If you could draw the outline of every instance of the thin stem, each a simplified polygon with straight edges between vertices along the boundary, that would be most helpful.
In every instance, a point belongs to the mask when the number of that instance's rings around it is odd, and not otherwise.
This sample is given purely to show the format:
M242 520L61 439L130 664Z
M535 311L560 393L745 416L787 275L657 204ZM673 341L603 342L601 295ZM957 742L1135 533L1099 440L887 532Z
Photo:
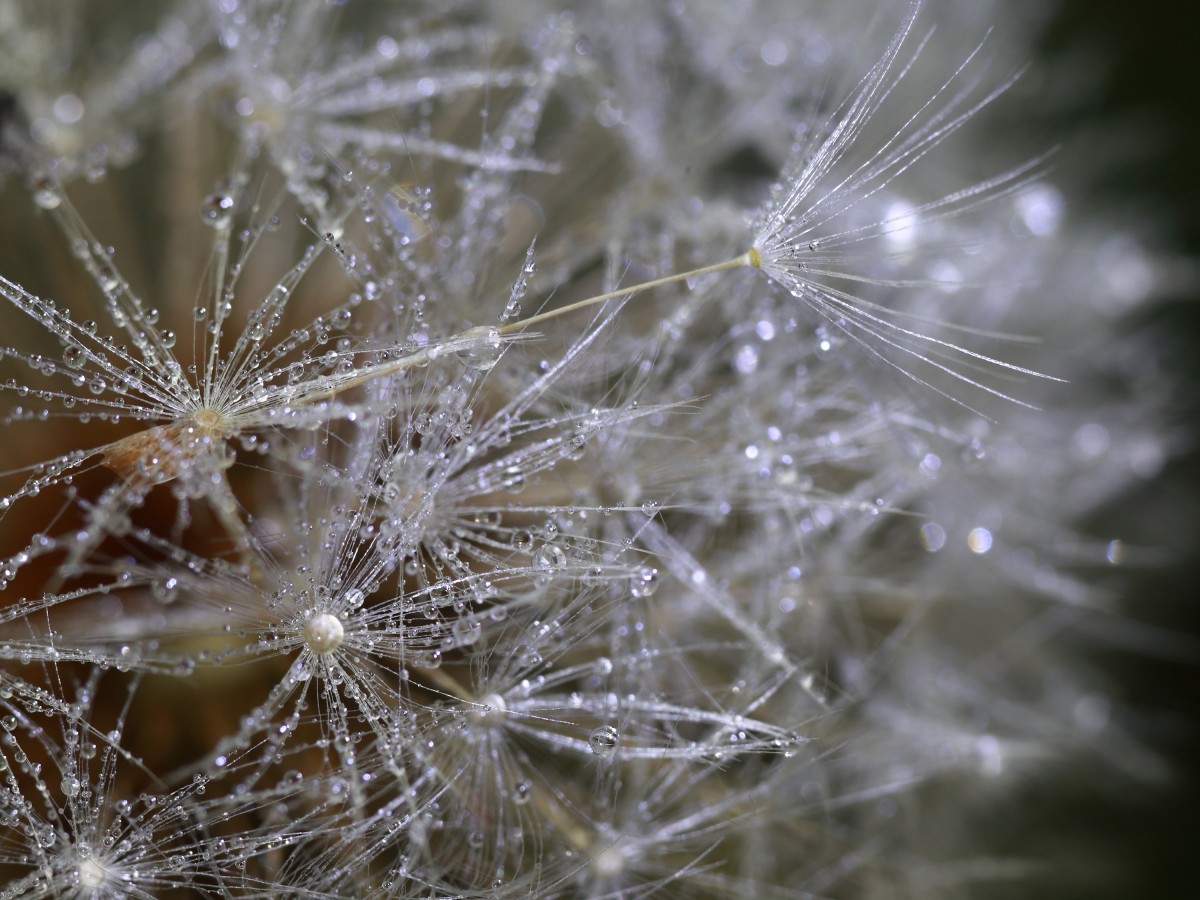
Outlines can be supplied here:
M477 705L479 701L472 694L469 689L447 673L441 670L409 665L409 670L417 674L426 684L424 685L427 689L448 694L460 701Z
M523 319L503 326L498 329L501 334L507 334L523 330L531 325L614 299L661 286L716 272L743 267L760 267L760 257L757 249L753 248L733 259L684 272L663 277L605 293Z
M522 331L532 325L631 294L717 272L744 267L760 268L762 259L757 248L752 248L737 257L726 261L663 277L605 293L498 327L494 330L501 335ZM437 344L394 362L381 364L358 370L355 374L327 387L318 388L292 399L294 405L309 404L331 398L349 389L370 381L406 370L415 366L428 365L436 356L456 350L456 342L461 342L473 332L492 331L486 326L476 326L451 337L445 344ZM460 349L473 345L460 343Z

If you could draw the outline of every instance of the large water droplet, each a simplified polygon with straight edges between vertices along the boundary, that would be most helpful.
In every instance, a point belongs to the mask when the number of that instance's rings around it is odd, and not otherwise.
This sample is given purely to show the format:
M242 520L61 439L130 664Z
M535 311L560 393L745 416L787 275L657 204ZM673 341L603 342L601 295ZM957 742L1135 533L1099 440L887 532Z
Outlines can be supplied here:
M472 617L456 619L451 628L453 641L456 646L470 646L478 642L482 634L482 628L480 622Z
M566 567L566 556L563 550L555 544L549 543L538 549L533 557L534 567L545 572L556 572Z
M592 753L602 758L611 758L615 753L619 744L619 733L616 727L609 725L605 725L593 730L588 739L588 744Z
M489 371L494 367L502 352L502 341L499 329L495 327L485 326L480 326L469 330L465 335L471 339L471 345L463 352L462 356L467 367L480 371Z
M510 493L514 494L519 493L524 489L526 481L524 471L518 466L513 465L508 467L503 470L500 483L501 487Z
M155 599L164 604L168 604L173 603L178 596L179 590L179 583L177 578L173 577L168 577L154 583L152 590Z
M634 597L649 597L657 590L659 579L657 569L647 566L641 568L632 576L630 590Z
M83 366L87 359L86 353L82 347L75 345L65 347L63 354L63 361L72 368L79 368Z

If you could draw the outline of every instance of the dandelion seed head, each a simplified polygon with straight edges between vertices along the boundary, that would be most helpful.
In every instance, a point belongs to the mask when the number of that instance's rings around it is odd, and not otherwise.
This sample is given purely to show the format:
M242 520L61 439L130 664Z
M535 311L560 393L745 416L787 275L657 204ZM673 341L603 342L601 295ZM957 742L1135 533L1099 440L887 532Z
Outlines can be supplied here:
M595 728L588 737L588 745L592 753L601 758L608 758L616 754L620 741L620 734L616 727L608 725Z
M1103 684L1071 651L1068 631L1106 599L1093 576L1143 557L1135 527L1089 539L1076 525L1176 452L1136 363L1096 378L1115 359L1106 327L1161 286L1161 260L1092 215L1047 159L994 139L992 107L1007 91L1037 99L1005 61L1025 55L1017 12L985 36L995 4L939 8L935 33L917 1L869 26L858 5L613 2L555 12L553 3L366 5L177 1L112 16L98 6L88 48L31 4L0 4L0 167L33 202L4 207L59 228L68 266L27 276L43 247L6 262L0 295L14 322L0 351L17 455L0 511L7 546L0 561L0 804L15 823L0 842L1 895L494 896L920 896L970 893L1002 867L982 828L958 827L1015 777L1066 760L1088 774L1154 771ZM1093 367L1068 386L1039 365L1076 367L1075 341ZM1103 392L1102 380L1127 384L1139 410Z

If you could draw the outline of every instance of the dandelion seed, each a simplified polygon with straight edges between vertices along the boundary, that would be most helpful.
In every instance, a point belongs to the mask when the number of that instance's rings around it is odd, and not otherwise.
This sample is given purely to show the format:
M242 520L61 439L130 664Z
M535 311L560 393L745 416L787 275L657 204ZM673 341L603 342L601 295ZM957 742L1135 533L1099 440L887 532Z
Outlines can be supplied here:
M858 87L814 134L808 135L787 165L773 197L758 216L751 248L738 257L606 293L503 326L502 333L510 333L580 309L658 287L744 267L758 269L857 344L910 379L959 404L963 401L909 367L916 362L963 384L1019 405L1028 405L964 372L978 367L1056 381L1062 380L982 353L917 329L928 322L923 316L856 296L854 284L917 288L926 282L871 274L873 268L894 254L882 246L873 257L870 242L910 233L917 221L943 221L1019 191L1037 180L1047 156L1035 158L1011 170L956 191L921 207L886 213L882 219L860 225L860 210L870 209L872 202L1012 85L1015 75L980 98L973 98L969 69L982 48L978 46L925 103L918 107L898 131L858 159L853 156L861 135L907 76L926 45L922 40L907 61L901 60L921 5L913 2L904 25ZM952 331L1008 340L1022 339L946 323L934 323Z

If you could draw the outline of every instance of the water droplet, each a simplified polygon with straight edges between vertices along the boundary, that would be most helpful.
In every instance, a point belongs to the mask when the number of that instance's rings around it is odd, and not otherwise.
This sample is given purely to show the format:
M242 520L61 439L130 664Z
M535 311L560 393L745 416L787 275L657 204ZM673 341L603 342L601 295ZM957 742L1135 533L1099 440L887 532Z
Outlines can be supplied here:
M941 550L945 545L947 536L944 528L937 522L927 522L921 526L919 532L921 542L925 550L931 553L935 553Z
M589 734L588 744L592 753L602 758L611 758L615 753L619 744L619 732L614 726L606 725L595 729Z
M987 457L986 449L982 441L976 437L972 437L960 450L960 458L966 464L971 465L980 463Z
M435 649L416 654L413 661L419 666L429 669L435 669L440 668L442 661L442 654L440 650Z
M218 193L208 195L203 201L200 212L201 220L212 227L221 227L228 224L232 216L234 204L234 198L228 194Z
M526 481L524 471L518 466L513 465L504 469L501 476L500 486L505 490L513 494L519 493L524 489Z
M576 434L569 439L565 444L563 450L563 455L567 460L576 461L582 459L586 452L587 444L587 440L586 435L580 434Z
M639 569L631 578L631 594L635 597L648 597L654 594L657 589L659 580L657 570L652 567L646 566Z
M524 805L528 803L532 796L532 785L527 781L522 780L515 784L510 794L513 803L517 805Z
M67 776L62 779L60 786L64 795L67 797L73 798L79 794L81 786L79 780L73 776Z
M566 556L563 550L555 544L546 544L537 550L533 557L533 563L534 567L545 572L556 572L566 567Z
M463 354L464 361L468 368L480 371L489 371L495 366L501 354L503 346L500 332L498 328L489 326L481 326L468 330L465 335L471 342Z
M63 354L63 360L70 368L81 368L87 360L86 353L82 347L75 345L65 347Z
M469 617L457 619L451 627L453 646L470 646L478 642L482 634L482 626L477 619Z
M179 583L177 578L173 577L169 577L153 583L152 592L154 596L160 603L169 604L173 602L177 599L179 590Z
M734 368L739 374L746 375L752 374L757 370L759 362L759 354L758 347L753 343L748 342L741 345L734 351Z
M174 331L168 329L161 332L160 339L163 347L169 349L174 347L178 338Z
M51 210L57 208L61 203L62 198L58 188L52 179L46 176L41 176L34 179L32 185L33 199L36 205L42 209Z

